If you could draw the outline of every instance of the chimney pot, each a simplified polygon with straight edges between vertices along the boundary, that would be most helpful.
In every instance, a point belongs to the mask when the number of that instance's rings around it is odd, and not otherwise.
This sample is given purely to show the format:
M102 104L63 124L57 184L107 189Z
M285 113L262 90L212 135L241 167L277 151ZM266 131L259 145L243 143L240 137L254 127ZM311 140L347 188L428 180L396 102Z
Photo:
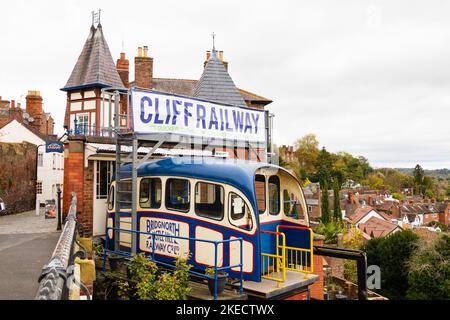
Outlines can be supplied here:
M148 46L144 46L143 49L144 57L148 57Z
M142 57L142 47L138 47L138 57Z
M211 51L207 51L206 56L206 60L209 61L211 55Z
M123 53L120 53L120 58L121 60L125 60L126 58L125 53L121 52Z
M219 51L219 57L220 61L223 61L223 51Z
M11 100L11 108L14 109L15 107L15 100Z

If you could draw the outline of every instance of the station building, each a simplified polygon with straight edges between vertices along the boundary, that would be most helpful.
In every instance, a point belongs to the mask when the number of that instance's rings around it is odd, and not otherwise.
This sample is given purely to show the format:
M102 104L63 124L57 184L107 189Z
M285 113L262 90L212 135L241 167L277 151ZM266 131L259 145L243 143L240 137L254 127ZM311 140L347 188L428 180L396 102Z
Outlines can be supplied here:
M113 88L125 91L132 87L153 90L211 101L219 103L262 110L273 101L259 95L236 87L228 71L228 62L224 61L222 51L206 51L206 59L203 64L203 73L200 79L186 79L158 78L153 75L154 58L149 55L148 47L139 47L135 59L135 78L132 82L129 77L129 61L123 52L115 64L104 35L102 25L91 25L89 34L76 64L65 86L61 89L67 93L67 101L64 125L68 133L65 141L64 180L65 190L63 202L63 212L68 212L72 192L76 192L78 199L77 209L80 213L86 236L99 236L105 233L107 202L107 196L115 165L115 140L107 129L113 127L114 115L112 104L102 94L102 88ZM210 156L220 153L232 157L262 161L266 161L266 150L260 149L218 147L206 150L181 150L162 148L157 149L153 156L160 157L179 155L195 155ZM125 94L120 100L120 109L122 114L131 113ZM126 119L121 119L121 125L131 127ZM142 152L147 151L142 147Z

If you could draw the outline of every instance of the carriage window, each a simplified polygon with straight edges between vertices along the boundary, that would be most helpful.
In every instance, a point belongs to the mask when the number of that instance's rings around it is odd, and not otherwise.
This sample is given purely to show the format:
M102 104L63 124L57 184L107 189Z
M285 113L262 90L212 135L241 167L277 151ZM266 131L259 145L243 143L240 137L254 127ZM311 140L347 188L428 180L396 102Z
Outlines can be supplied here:
M304 219L304 215L302 207L299 200L294 194L289 192L288 190L284 190L283 192L284 204L284 212L286 216L296 219Z
M197 215L205 217L216 220L222 220L224 213L224 190L222 186L208 183L199 182L196 184L195 197L195 211Z
M132 203L132 193L131 195L132 189L132 184L131 180L128 180L124 181L118 181L116 182L118 189L118 198L119 208L124 209L131 209Z
M248 206L242 198L238 195L232 192L229 195L229 206L230 220L231 224L242 229L249 230L253 229L253 224L251 214Z
M113 210L114 208L114 194L115 190L114 186L111 186L108 199L108 210Z
M262 175L256 175L255 178L255 189L259 214L261 214L265 213L266 209L266 198L265 181L265 177Z
M190 184L188 180L180 179L168 179L166 187L166 208L186 212L190 210Z
M142 208L151 208L155 209L160 208L161 204L162 190L162 186L160 178L147 178L141 180L140 187L140 192L139 203Z
M280 210L280 180L278 176L271 176L269 179L268 190L269 188L269 212L271 215L275 215L279 214Z

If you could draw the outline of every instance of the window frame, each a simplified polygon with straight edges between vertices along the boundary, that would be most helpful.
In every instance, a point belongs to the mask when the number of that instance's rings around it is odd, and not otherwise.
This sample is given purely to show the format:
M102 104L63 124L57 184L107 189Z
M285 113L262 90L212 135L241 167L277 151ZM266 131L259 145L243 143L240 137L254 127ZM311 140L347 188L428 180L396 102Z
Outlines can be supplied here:
M281 210L281 179L277 175L273 175L269 177L267 185L268 195L269 207L268 214L272 216L277 216L280 214ZM274 183L271 183L271 182L272 177L277 179L277 190L278 190L277 194L278 196L277 201L278 205L278 209L276 212L272 212L271 209L271 204L272 202L270 196L270 185Z
M170 211L172 211L186 213L190 212L191 208L191 202L192 204L191 197L192 194L191 189L191 182L190 180L186 178L171 177L166 179L165 184L165 193L164 200L165 208ZM187 210L183 210L171 207L169 201L168 201L170 197L170 191L169 189L171 184L170 181L173 180L180 180L187 181L188 183L188 192L189 192L188 196L189 202L189 206Z
M195 183L194 196L194 212L196 216L208 219L215 221L223 221L225 216L225 203L226 195L224 186L217 183L204 181L196 181ZM215 218L211 216L209 216L205 214L199 214L196 207L197 203L196 198L197 190L197 186L198 188L199 184L211 185L216 187L216 186L220 187L221 193L223 197L222 206L221 218ZM215 187L214 192L216 192L216 188Z
M115 184L114 184L110 186L109 191L108 197L107 200L107 207L109 211L110 211L114 210L115 206Z
M227 197L227 211L228 221L233 228L237 228L242 232L252 232L254 229L256 222L256 217L253 216L252 212L252 208L243 196L234 191L229 191ZM235 222L240 220L244 218L245 216L240 219L234 220L231 217L231 211L232 207L231 202L231 197L234 195L240 197L244 203L244 205L248 208L250 216L252 222L252 226L250 229L246 229L239 226L234 223Z
M254 180L255 188L255 194L257 202L256 201L258 212L258 214L261 215L265 214L267 210L267 188L266 179L265 175L261 174L255 174ZM263 182L264 184L264 209L265 210L261 211L258 204L258 199L256 195L256 189L257 191L256 184L257 180L258 182ZM257 178L257 177L261 177L265 180L263 181L258 181Z
M41 195L43 194L43 182L41 181L36 181L36 194Z
M161 178L157 177L144 177L140 180L139 184L139 188L138 199L139 207L143 209L154 209L156 210L161 209L163 201L163 182ZM161 196L160 200L157 207L148 206L144 206L142 205L146 203L141 201L141 197L142 183L146 180L150 180L148 181L154 180L158 180L160 184ZM151 196L150 191L149 193L149 199Z

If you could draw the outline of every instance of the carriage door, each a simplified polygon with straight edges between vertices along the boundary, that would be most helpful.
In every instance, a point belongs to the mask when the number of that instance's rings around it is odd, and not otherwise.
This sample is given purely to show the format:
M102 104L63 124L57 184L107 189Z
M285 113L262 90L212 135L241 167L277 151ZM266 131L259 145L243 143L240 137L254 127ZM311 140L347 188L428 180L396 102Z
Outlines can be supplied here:
M224 241L224 234L219 226L222 222L224 218L224 187L218 184L203 182L196 182L195 187L195 214L198 216L207 219L200 219L205 222L194 225L194 237L197 239L201 239L215 241ZM195 241L195 262L201 264L209 266L213 266L217 263L217 267L222 267L224 263L224 248L223 244L217 245L217 253L213 243L199 241Z

